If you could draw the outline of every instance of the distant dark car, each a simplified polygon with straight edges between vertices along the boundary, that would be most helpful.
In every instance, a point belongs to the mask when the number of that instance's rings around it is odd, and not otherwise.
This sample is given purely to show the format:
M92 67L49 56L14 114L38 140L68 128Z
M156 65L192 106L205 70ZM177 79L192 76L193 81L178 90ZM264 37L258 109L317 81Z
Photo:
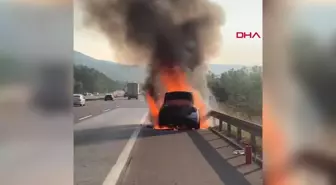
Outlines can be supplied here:
M105 94L104 100L107 101L109 100L114 101L114 96L111 94L107 94L106 96Z
M198 109L194 105L194 101L193 96L191 92L179 91L169 92L165 94L164 101L162 106L159 112L159 123L158 121L159 126L166 126L170 128L174 128L181 129L179 128L194 129L200 129L200 117Z

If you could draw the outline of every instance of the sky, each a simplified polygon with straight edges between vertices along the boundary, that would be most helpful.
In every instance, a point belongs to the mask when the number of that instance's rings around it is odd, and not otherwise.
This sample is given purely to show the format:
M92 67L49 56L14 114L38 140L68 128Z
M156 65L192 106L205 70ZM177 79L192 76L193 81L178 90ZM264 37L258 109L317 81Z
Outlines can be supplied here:
M262 0L211 0L217 3L223 8L226 22L222 28L222 47L219 56L210 61L211 63L224 64L257 65L262 65L262 38L249 39L236 39L236 32L258 32L262 36ZM80 9L77 5L75 0L74 31L74 50L75 50L92 57L100 60L113 61L113 52L109 46L107 40L103 35L96 31L83 26L82 21L82 14Z
M295 16L292 16L296 18L297 19L293 19L293 26L298 26L299 25L302 29L307 30L312 34L320 41L325 43L326 42L333 42L335 38L336 34L336 20L335 22L336 14L336 2L335 5L331 6L326 4L321 4L313 6L308 6L304 8L300 9L297 10Z

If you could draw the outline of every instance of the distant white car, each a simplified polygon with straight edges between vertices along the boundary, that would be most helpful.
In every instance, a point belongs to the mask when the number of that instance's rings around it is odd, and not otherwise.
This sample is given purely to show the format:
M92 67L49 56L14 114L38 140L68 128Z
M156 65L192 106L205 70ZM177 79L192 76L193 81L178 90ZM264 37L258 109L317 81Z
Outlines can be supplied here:
M81 94L74 94L73 97L73 101L74 105L85 106L86 101L83 95Z

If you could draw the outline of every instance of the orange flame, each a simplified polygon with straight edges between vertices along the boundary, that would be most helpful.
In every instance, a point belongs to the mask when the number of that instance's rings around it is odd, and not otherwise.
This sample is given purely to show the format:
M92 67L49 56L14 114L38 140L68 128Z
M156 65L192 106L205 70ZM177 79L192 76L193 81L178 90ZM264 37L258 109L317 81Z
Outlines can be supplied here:
M146 99L149 107L150 115L153 117L157 117L159 113L159 110L153 98L154 97L151 97L147 92L146 97Z
M264 153L267 157L265 166L266 170L266 184L275 185L292 185L297 184L297 179L292 176L289 162L290 162L287 144L288 141L286 140L284 131L282 129L276 122L278 120L272 110L268 105L264 98L263 109L263 149Z
M149 112L152 119L153 127L155 129L162 129L159 127L158 120L159 110L158 106L155 101L153 97L151 97L147 92L146 97L146 98L149 108ZM164 128L167 129L169 128Z
M159 74L160 80L166 92L181 91L187 91L192 93L194 98L194 105L198 110L199 108L199 113L201 118L200 123L200 128L203 129L207 129L209 124L207 119L206 116L207 113L206 106L199 92L192 88L192 87L187 81L186 75L185 74L180 68L176 67L175 68L167 69L160 69ZM158 116L159 112L158 105L157 105L152 97L148 94L147 95L147 102L149 106L150 112L153 120L152 120L154 125L154 129L171 129L164 127L166 128L159 127L158 122ZM160 103L161 101L162 102L164 94L160 98ZM161 103L160 104L159 106L161 106Z

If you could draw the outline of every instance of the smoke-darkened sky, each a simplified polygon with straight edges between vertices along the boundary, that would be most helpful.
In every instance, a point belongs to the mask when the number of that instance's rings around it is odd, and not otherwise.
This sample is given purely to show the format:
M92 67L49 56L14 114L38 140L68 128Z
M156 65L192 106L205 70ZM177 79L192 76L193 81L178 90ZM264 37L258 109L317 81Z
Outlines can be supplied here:
M211 63L232 64L236 64L251 65L256 64L260 65L262 62L262 39L257 39L243 40L235 38L235 32L240 31L262 32L262 4L261 0L240 0L236 1L226 0L212 0L221 6L225 13L225 24L222 28L222 32L223 36L222 41L222 49L220 53ZM81 52L94 58L105 60L113 60L114 52L110 49L108 41L103 35L96 31L85 27L81 25L82 17L82 13L75 2L75 26L74 35L75 39L74 46L75 50Z

